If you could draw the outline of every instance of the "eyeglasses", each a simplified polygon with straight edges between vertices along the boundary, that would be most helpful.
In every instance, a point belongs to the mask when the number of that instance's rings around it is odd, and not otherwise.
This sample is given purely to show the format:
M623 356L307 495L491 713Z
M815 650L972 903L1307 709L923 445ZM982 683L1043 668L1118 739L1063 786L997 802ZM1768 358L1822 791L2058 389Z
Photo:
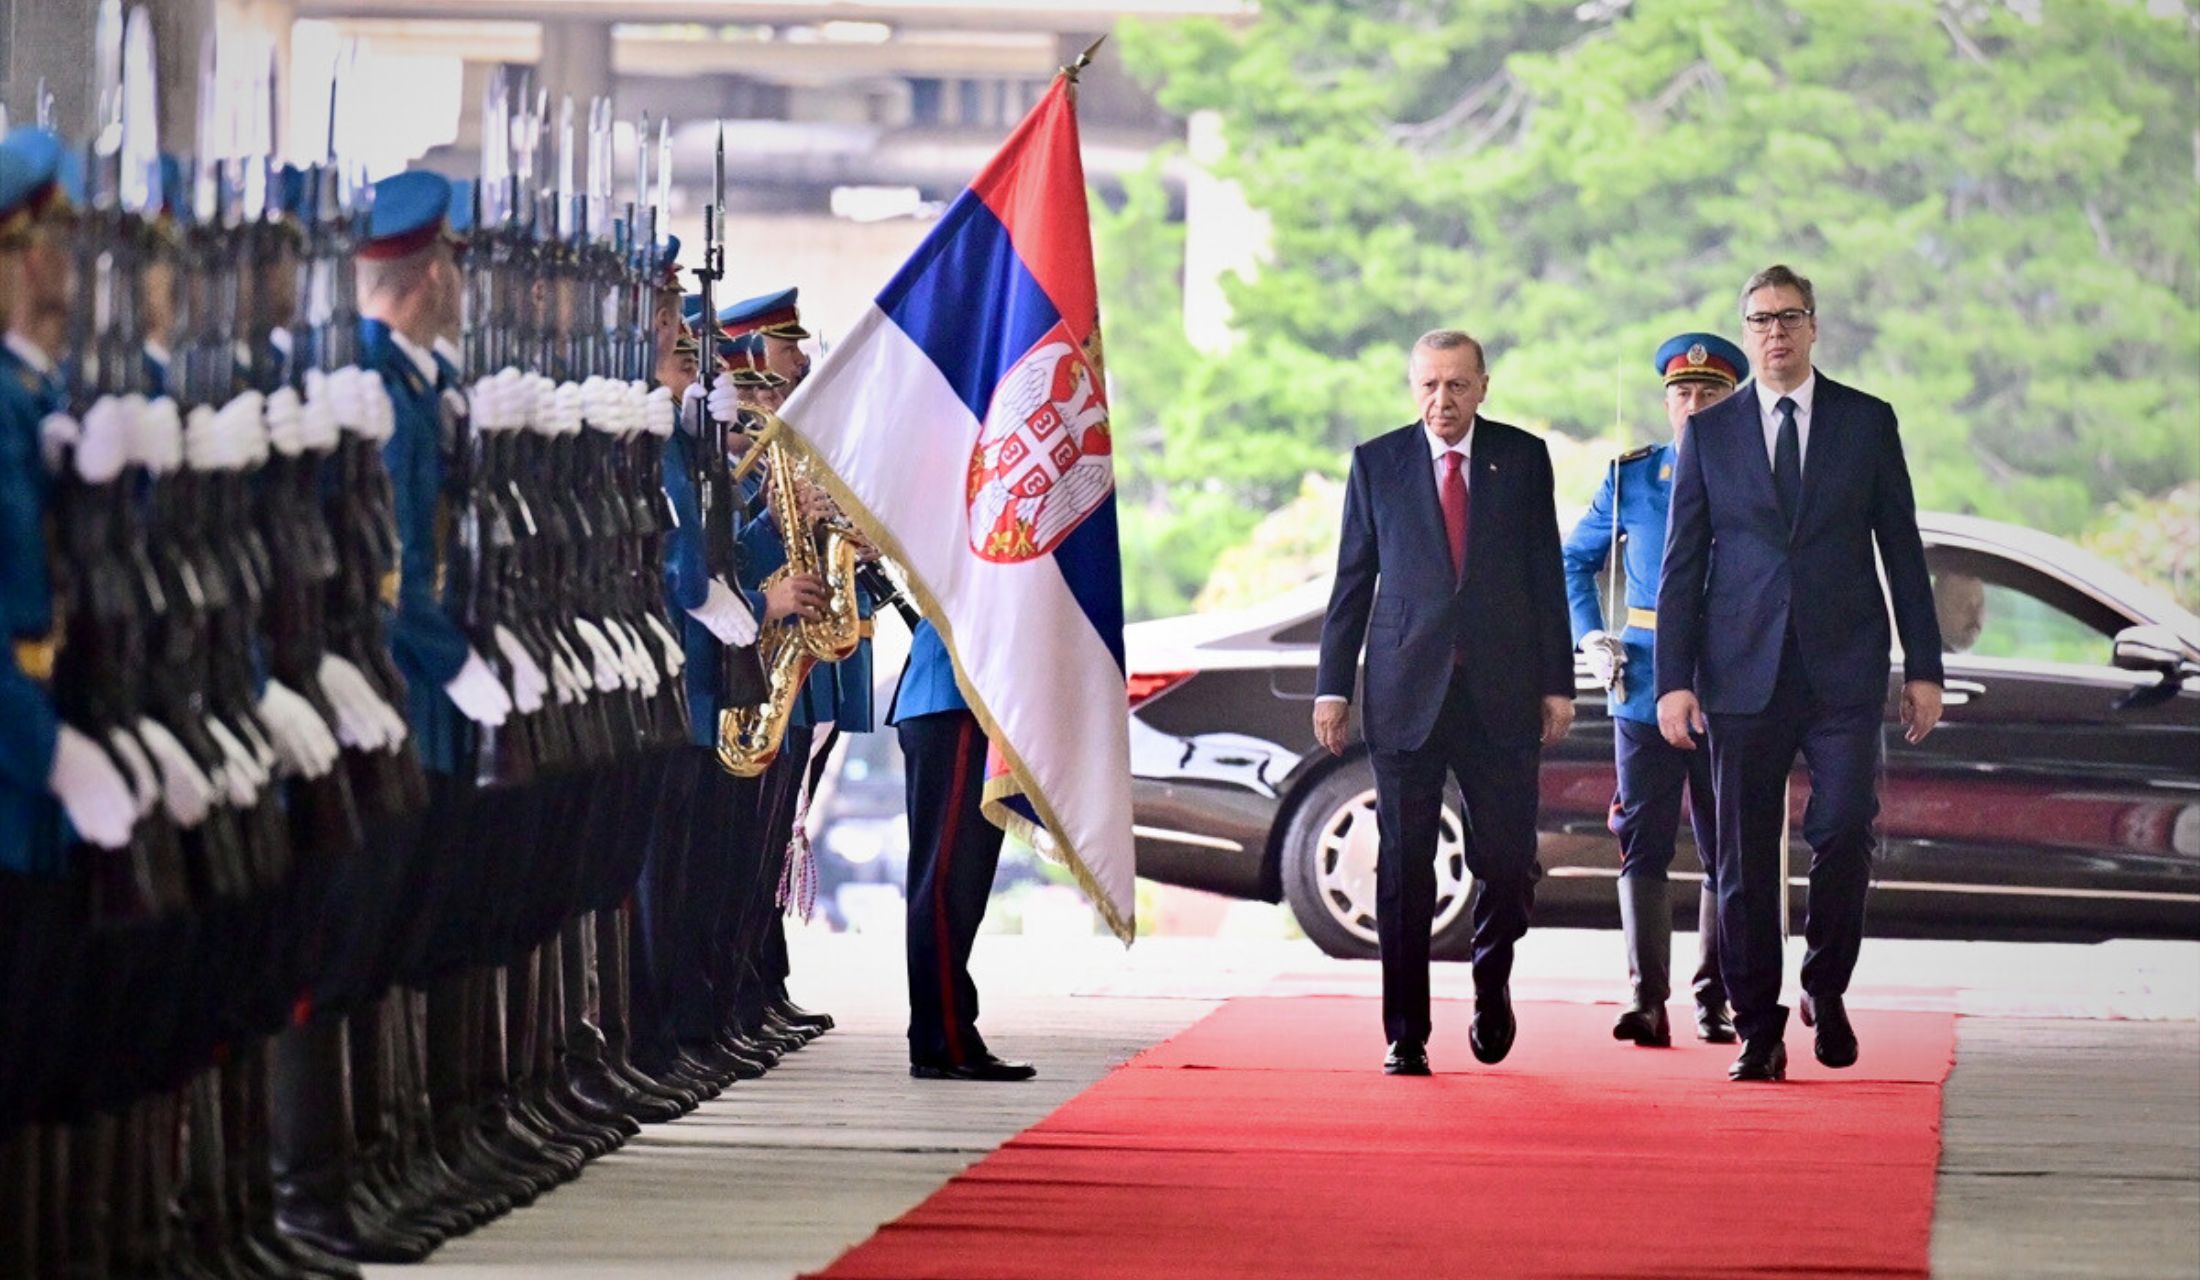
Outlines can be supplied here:
M1760 312L1747 314L1743 318L1749 329L1757 333L1769 333L1776 323L1781 330L1791 332L1801 329L1814 315L1814 311L1807 309L1788 309L1777 312Z

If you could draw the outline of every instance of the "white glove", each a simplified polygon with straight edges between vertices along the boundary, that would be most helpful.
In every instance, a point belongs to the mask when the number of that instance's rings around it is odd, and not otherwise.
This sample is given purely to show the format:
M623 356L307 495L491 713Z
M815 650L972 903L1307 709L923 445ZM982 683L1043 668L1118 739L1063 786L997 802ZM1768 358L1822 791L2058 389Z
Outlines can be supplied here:
M266 437L275 452L286 457L296 457L307 448L304 404L294 389L285 386L270 394L265 401Z
M340 429L337 417L329 398L324 394L309 394L302 406L299 422L298 436L302 448L307 451L322 452L333 450L339 441ZM275 412L271 402L270 414L272 435L272 422Z
M1584 635L1579 647L1591 672L1601 686L1610 688L1627 663L1627 655L1620 639L1602 630L1594 630Z
M64 724L59 729L48 779L49 790L56 796L80 838L101 848L116 849L128 844L138 808L129 783L93 739Z
M580 680L561 642L553 638L551 652L550 678L552 690L559 705L569 705L585 700Z
M185 416L183 432L185 461L192 470L205 471L217 469L220 462L220 447L219 414L213 407L203 404L192 407Z
M720 422L729 424L735 421L738 415L738 402L736 389L732 377L722 377L715 380L708 396L708 407L712 418Z
M108 744L122 761L127 775L132 783L137 802L137 817L142 818L150 815L160 801L161 791L157 774L144 749L128 731L119 728L109 731Z
M519 712L526 714L540 710L544 703L544 695L550 691L550 682L539 665L508 628L499 624L494 630L495 643L512 670L511 686L514 705Z
M615 691L628 682L628 678L612 647L601 631L585 618L575 618L574 628L592 652L595 683L597 690L604 692Z
M64 412L55 412L45 416L40 423L41 454L47 473L58 474L66 461L66 454L81 440L82 426L74 416Z
M395 424L394 405L378 371L360 370L360 379L363 419L358 432L365 438L378 443L388 441L394 433Z
M479 653L470 650L460 672L444 686L447 694L467 718L485 727L500 727L512 710L512 699L487 662Z
M134 410L142 407L142 399L134 406L129 399L103 395L96 400L87 412L75 450L74 461L76 472L88 484L101 485L111 482L121 473L129 458Z
M157 475L172 473L183 464L182 416L177 403L171 398L163 396L150 402L133 424L131 453L136 461Z
M669 627L653 611L645 615L645 621L654 634L664 653L663 668L668 677L678 677L684 668L685 660L684 649Z
M669 438L675 428L677 415L670 389L662 385L648 391L643 408L643 429L660 438Z
M699 431L705 409L704 393L699 382L691 382L683 393L677 416L677 427L692 434Z
M714 577L709 582L705 602L687 613L704 626L723 645L742 646L754 643L758 630L757 623L743 596L720 579Z
M258 703L259 716L268 728L277 757L290 772L304 779L317 779L330 771L340 754L339 744L312 704L300 694L281 683L270 679Z
M267 451L265 399L259 392L249 390L237 394L219 410L216 419L214 452L205 465L194 457L194 469L245 469L263 460Z
M166 727L149 719L141 718L136 727L138 736L157 762L161 776L164 807L169 817L179 829L190 830L203 821L218 793L217 784L202 771L183 746Z
M579 432L582 421L582 398L580 385L569 380L557 385L554 395L555 432L563 436Z
M405 726L402 717L381 698L364 675L355 665L333 653L325 653L317 674L321 687L337 716L337 738L342 745L364 751L384 749L403 738Z
M224 763L221 769L221 778L231 805L240 808L250 808L258 802L261 786L268 781L267 775L249 747L226 725L216 717L207 716L206 729L223 753Z
M607 623L609 632L624 653L628 668L635 676L645 698L654 698L661 687L661 674L645 646L623 621L612 620Z

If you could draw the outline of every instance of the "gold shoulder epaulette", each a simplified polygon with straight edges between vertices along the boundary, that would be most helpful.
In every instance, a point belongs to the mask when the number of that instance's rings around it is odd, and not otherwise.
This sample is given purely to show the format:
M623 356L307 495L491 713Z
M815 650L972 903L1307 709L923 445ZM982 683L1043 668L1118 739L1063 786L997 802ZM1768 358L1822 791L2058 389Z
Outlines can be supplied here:
M1632 451L1621 454L1613 460L1614 465L1627 463L1647 456L1655 452L1658 447L1655 443L1643 446Z

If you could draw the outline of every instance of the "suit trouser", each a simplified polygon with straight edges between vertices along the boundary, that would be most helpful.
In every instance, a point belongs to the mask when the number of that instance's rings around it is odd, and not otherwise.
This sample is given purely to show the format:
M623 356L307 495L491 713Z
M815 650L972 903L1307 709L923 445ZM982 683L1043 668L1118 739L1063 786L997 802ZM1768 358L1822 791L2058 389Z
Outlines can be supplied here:
M1455 670L1435 726L1424 744L1413 750L1370 749L1376 779L1379 844L1377 875L1378 934L1383 965L1383 1018L1390 1041L1426 1042L1430 1030L1429 955L1435 896L1434 861L1446 775L1457 777L1466 807L1465 861L1478 886L1472 909L1474 979L1478 990L1497 990L1509 982L1515 942L1527 932L1540 867L1535 857L1540 743L1494 739L1474 707L1465 677Z
M909 1037L911 1061L935 1065L958 1065L985 1056L987 1049L976 1028L979 995L969 972L969 959L986 910L1003 843L1003 832L981 814L988 740L974 716L965 710L903 718L897 727L903 756L910 843L907 877L907 977L911 1010Z
M1721 964L1739 1032L1748 1038L1781 1033L1789 1011L1780 1002L1783 956L1780 920L1785 885L1780 874L1780 842L1787 818L1787 781L1799 753L1808 771L1811 789L1802 832L1811 849L1803 989L1812 995L1843 995L1859 955L1877 816L1876 778L1881 752L1879 704L1828 705L1819 701L1809 686L1791 635L1771 699L1760 713L1710 715L1710 747L1717 791Z

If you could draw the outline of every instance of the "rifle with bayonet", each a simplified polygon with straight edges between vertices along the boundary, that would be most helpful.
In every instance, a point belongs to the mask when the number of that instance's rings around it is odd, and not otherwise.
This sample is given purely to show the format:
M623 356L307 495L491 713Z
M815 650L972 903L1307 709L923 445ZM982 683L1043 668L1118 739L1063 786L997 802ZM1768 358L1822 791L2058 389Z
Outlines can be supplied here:
M736 536L736 514L742 506L741 490L728 455L728 426L712 417L707 406L718 371L716 289L725 276L725 164L723 123L719 122L715 145L712 201L704 210L705 247L703 265L695 269L701 296L698 369L701 398L694 410L699 414L696 487L707 571L713 576L738 587L741 555ZM757 706L770 698L770 686L753 644L718 647L720 706Z

